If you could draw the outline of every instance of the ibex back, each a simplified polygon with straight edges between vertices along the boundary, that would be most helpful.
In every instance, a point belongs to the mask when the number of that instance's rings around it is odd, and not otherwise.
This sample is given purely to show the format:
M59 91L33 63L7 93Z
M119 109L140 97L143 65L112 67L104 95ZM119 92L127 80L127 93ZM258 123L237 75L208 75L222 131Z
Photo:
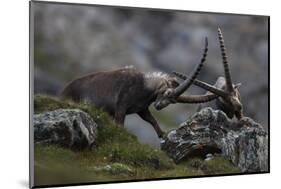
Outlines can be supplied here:
M176 78L159 72L146 74L140 72L133 68L126 68L113 71L94 73L77 79L68 84L62 92L62 96L70 98L76 101L87 101L94 104L95 106L103 108L106 111L113 117L118 124L123 125L127 114L137 113L141 118L148 122L153 126L159 137L163 137L163 132L149 110L149 106L154 102L154 107L158 110L164 108L170 104L178 102L183 103L197 103L209 101L217 97L216 95L212 94L209 95L187 96L180 95L189 88L201 70L207 54L207 38L202 59L193 72L190 77L180 84L177 82Z

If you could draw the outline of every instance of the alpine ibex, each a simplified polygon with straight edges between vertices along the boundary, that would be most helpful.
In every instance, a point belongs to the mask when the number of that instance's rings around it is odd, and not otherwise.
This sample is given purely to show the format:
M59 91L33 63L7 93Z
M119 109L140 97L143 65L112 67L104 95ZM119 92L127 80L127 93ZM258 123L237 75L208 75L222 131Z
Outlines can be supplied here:
M180 85L175 77L159 72L149 74L145 74L132 68L126 68L113 71L101 72L91 74L74 80L67 85L62 92L62 96L70 98L76 101L88 101L98 107L102 108L112 116L118 124L123 125L127 114L137 113L142 119L148 122L153 126L159 137L163 136L163 132L149 110L149 106L154 102L154 107L158 110L164 108L170 104L178 102L183 103L200 103L209 101L217 98L217 95L212 94L202 95L182 95L193 83L200 71L207 56L208 44L207 38L206 38L203 56L201 60L192 73L190 78L186 79Z
M218 35L223 63L224 71L224 76L226 77L219 77L216 82L213 86L209 84L199 80L195 79L193 83L194 84L208 91L206 94L215 94L219 96L215 101L200 105L199 110L204 107L212 107L213 109L217 109L221 110L226 113L229 118L233 118L234 114L239 120L243 117L243 106L242 106L240 94L238 89L241 84L242 83L234 84L232 83L231 74L230 75L229 65L227 59L223 36L221 31L219 27L218 30ZM180 78L185 80L187 78L184 74L176 72L172 72Z

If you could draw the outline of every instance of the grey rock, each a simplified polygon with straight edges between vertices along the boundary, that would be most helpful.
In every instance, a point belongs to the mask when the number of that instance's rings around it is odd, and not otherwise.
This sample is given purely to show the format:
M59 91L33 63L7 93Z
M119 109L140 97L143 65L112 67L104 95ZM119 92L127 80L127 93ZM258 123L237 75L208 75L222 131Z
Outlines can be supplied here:
M216 111L210 108L205 108L194 114L177 129L171 130L167 135L163 143L161 143L161 149L165 151L172 158L177 162L193 156L199 156L206 157L206 154L213 153L220 153L227 159L240 168L242 172L247 172L268 171L268 135L262 126L246 116L239 121L235 120L231 120L221 111Z
M109 164L104 166L98 167L94 167L93 170L96 171L103 171L108 172L112 174L132 174L133 172L133 170L128 166L124 164L120 163L112 163L114 164Z
M209 153L205 156L207 157L203 160L207 161L211 160L215 157L210 153Z
M35 144L57 144L61 146L76 150L78 150L92 147L96 139L97 135L97 125L90 116L86 113L78 109L59 109L57 110L51 111L39 114L34 115L34 140Z

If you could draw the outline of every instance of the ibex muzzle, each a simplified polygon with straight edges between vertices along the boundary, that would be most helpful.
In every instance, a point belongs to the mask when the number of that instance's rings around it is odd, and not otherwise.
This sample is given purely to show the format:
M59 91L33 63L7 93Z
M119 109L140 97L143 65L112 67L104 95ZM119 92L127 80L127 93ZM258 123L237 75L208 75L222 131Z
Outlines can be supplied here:
M199 73L207 56L208 43L206 38L203 56L200 62L192 73L190 78L188 78L183 82L179 84L176 78L159 72L149 74L145 74L134 69L130 68L121 69L113 71L95 73L76 79L67 85L61 95L77 101L87 101L93 104L97 107L101 107L106 111L114 118L116 122L123 126L125 117L128 114L136 113L144 120L148 122L153 126L159 137L163 137L163 132L149 110L149 106L154 102L154 107L158 110L164 108L170 104L175 102L186 103L199 103L211 100L217 97L216 95L212 94L208 95L188 96L182 96L181 94L189 88Z

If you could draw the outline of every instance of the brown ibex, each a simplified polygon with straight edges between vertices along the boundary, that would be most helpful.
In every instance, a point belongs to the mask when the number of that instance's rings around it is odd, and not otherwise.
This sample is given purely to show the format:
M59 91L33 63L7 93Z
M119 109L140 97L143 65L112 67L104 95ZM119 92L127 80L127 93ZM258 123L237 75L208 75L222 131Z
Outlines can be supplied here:
M234 114L239 120L243 117L243 107L241 101L240 93L239 93L238 89L241 84L242 83L234 84L233 85L232 81L228 63L227 58L224 42L223 36L221 31L219 27L218 30L218 35L223 63L224 71L224 76L226 77L219 77L216 82L213 86L209 84L199 80L195 79L193 83L194 84L208 91L206 94L215 94L219 96L215 101L204 104L199 105L199 110L204 107L212 107L213 109L217 109L221 110L226 113L229 118L233 118ZM185 80L187 78L184 74L177 72L173 72L174 74L180 78Z
M196 67L192 73L190 78L186 79L180 85L175 77L159 72L148 74L143 73L131 68L126 68L113 71L101 72L94 73L74 80L67 85L62 92L62 96L70 98L76 101L87 101L94 104L95 106L103 108L106 111L113 117L118 124L123 125L127 114L137 113L142 119L148 122L153 126L159 137L163 136L163 132L149 110L149 106L154 102L154 107L158 110L164 108L170 104L178 102L183 103L200 103L209 101L218 97L214 94L200 95L180 95L183 93L190 87L200 71L207 56L208 44L207 38L206 38L203 56L200 63Z

